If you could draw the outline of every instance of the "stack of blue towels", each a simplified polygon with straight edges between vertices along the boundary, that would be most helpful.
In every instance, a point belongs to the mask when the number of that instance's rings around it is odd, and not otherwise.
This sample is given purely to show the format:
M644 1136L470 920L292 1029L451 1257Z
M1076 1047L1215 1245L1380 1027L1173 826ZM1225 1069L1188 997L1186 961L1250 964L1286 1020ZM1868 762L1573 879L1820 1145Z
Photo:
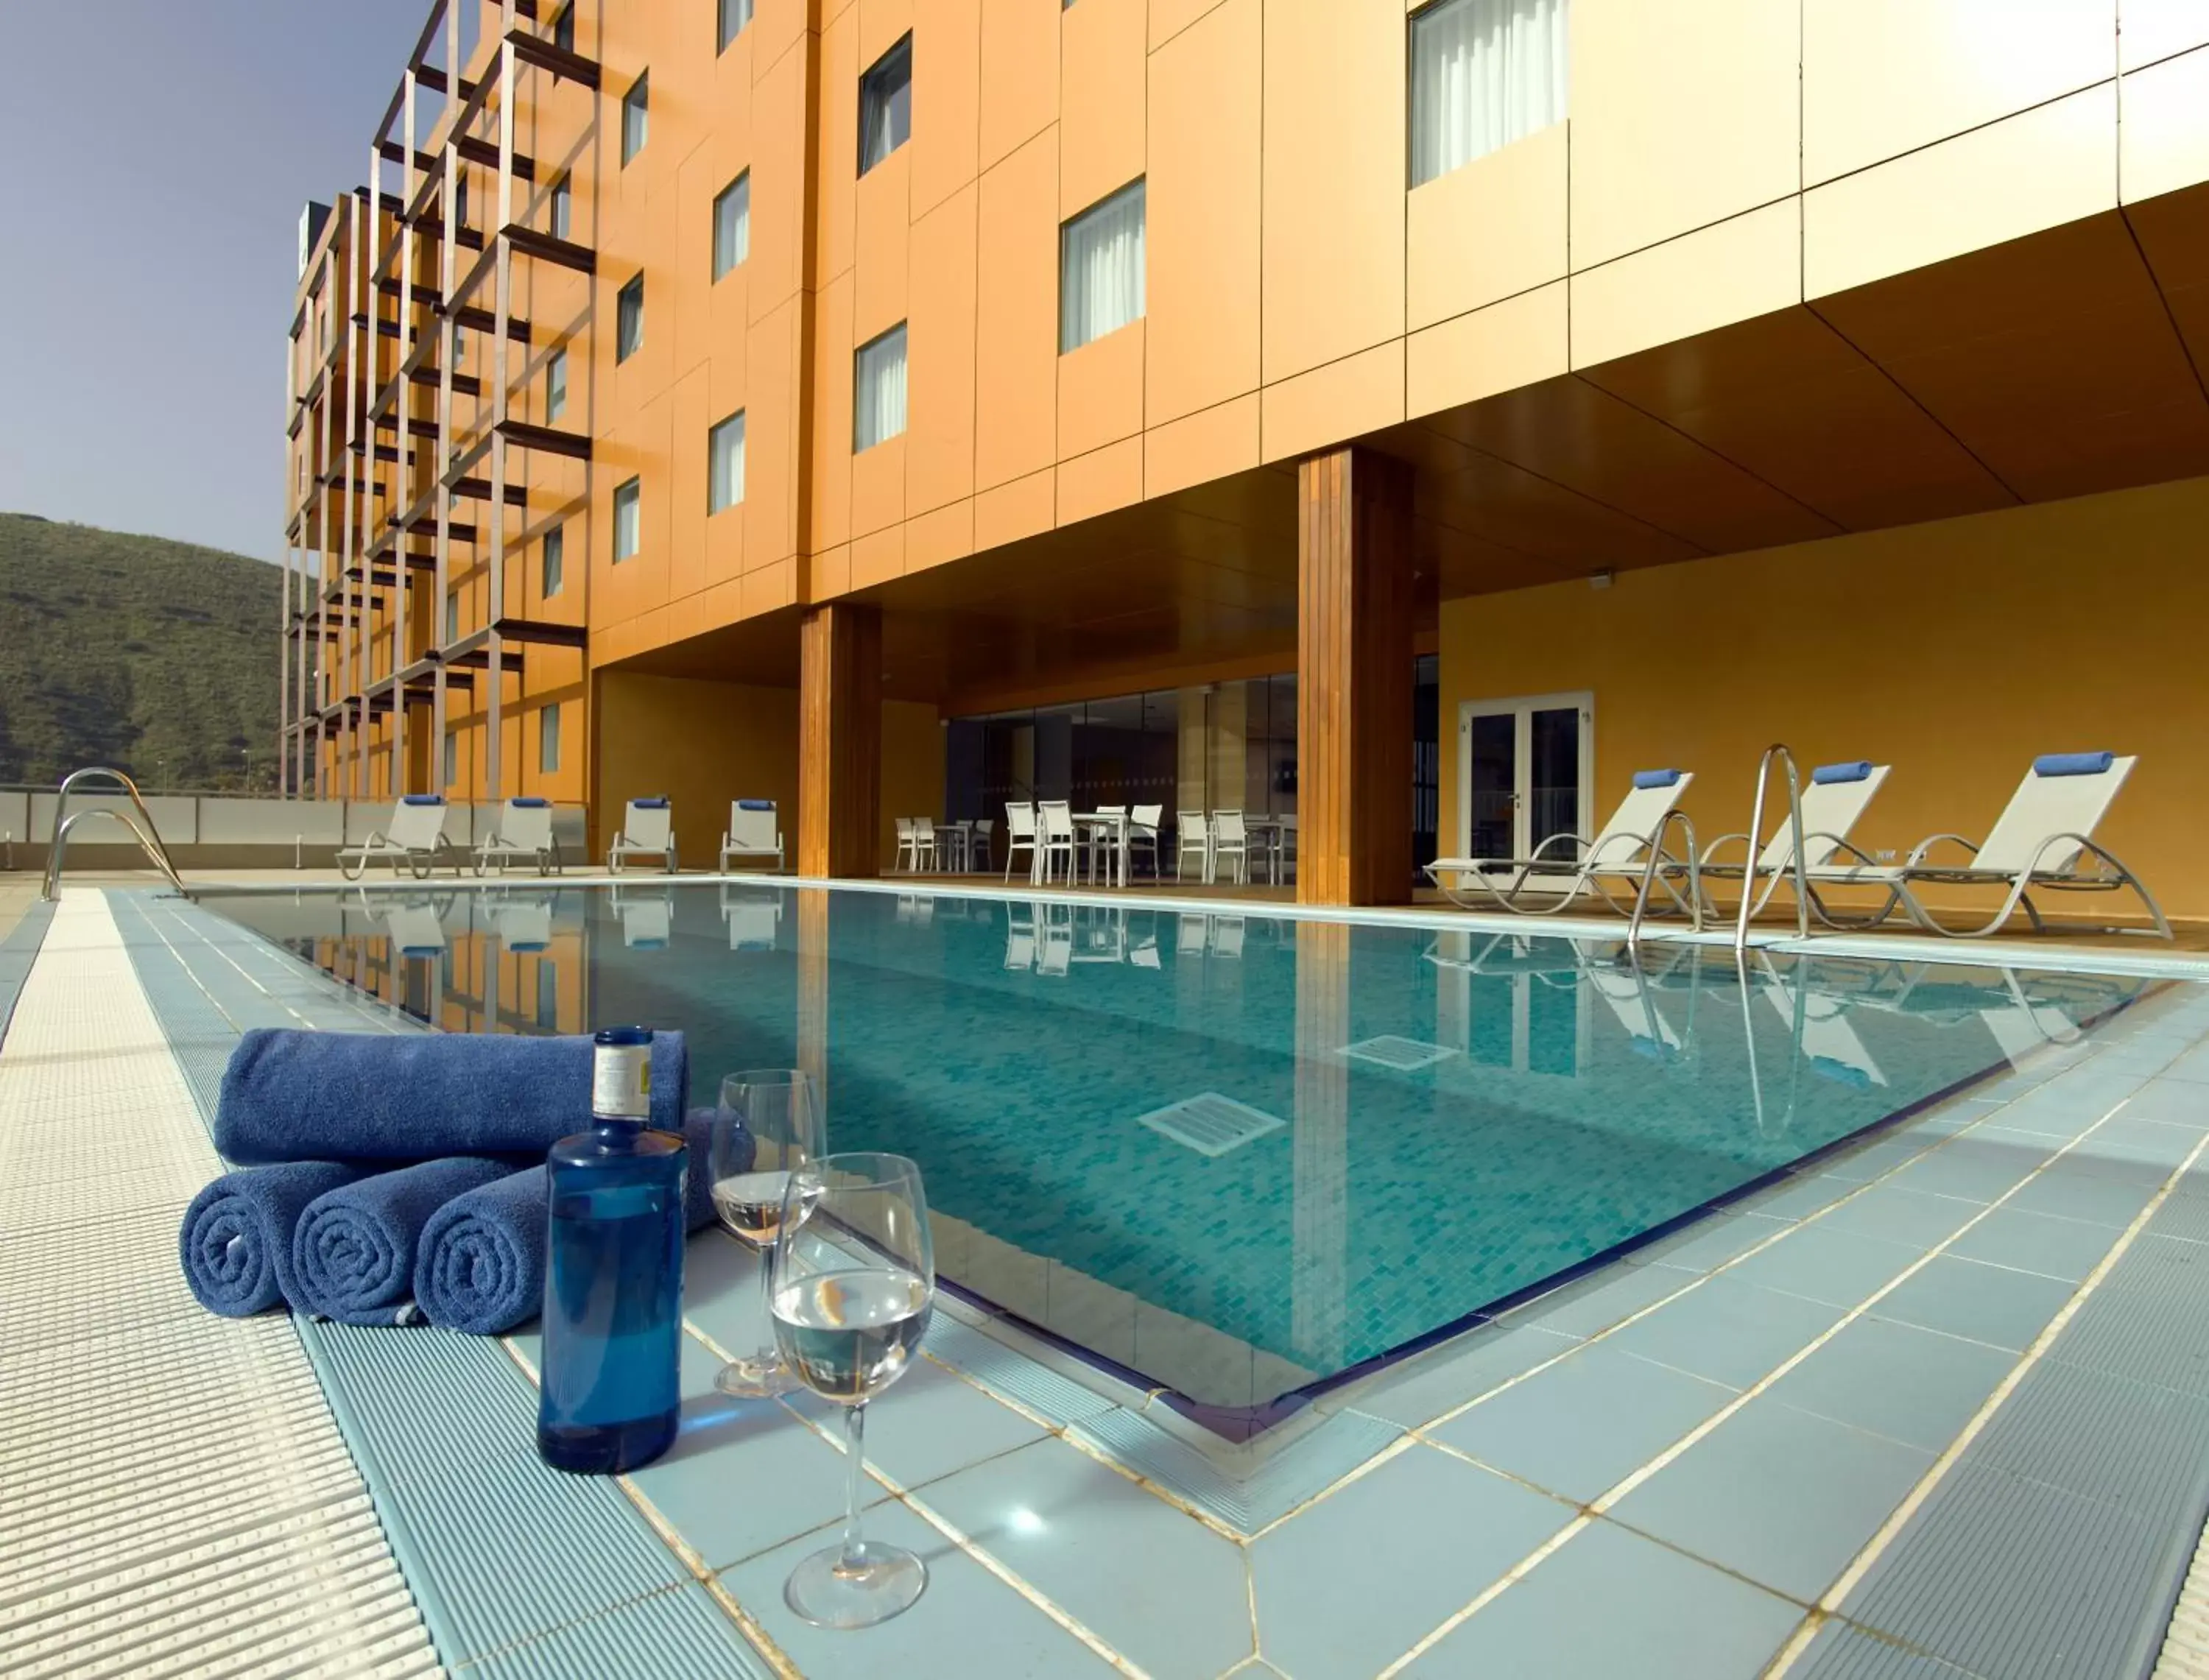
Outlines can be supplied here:
M206 1186L187 1210L179 1238L183 1269L196 1298L213 1312L239 1317L284 1303L302 1312L356 1324L428 1322L475 1334L501 1334L537 1315L541 1304L550 1212L544 1153L560 1138L588 1129L593 1050L590 1037L349 1034L256 1028L242 1039L224 1075L214 1135L217 1149L238 1167ZM712 1111L686 1112L687 1052L680 1033L656 1033L652 1051L652 1125L684 1133L690 1149L687 1215L694 1231L713 1220L707 1159Z

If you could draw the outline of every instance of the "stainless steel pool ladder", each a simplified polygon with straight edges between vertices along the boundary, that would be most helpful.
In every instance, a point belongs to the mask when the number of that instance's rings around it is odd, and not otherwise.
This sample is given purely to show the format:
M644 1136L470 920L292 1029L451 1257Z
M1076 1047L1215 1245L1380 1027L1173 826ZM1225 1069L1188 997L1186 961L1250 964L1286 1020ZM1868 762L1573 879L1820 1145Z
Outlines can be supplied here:
M1756 901L1756 866L1764 841L1762 826L1770 769L1775 756L1784 763L1786 771L1791 843L1790 866L1794 876L1799 938L1809 938L1809 891L1805 864L1799 771L1795 758L1787 744L1777 743L1767 748L1760 761L1748 840L1749 849L1734 942L1737 959L1746 952L1751 912Z
M72 773L60 783L41 896L45 902L56 900L68 837L75 825L87 817L105 816L119 822L130 829L147 858L179 894L185 890L182 879L157 833L154 822L132 779L120 771L105 767L88 767ZM72 789L88 778L104 778L128 797L137 815L102 807L89 808L68 816L68 804Z

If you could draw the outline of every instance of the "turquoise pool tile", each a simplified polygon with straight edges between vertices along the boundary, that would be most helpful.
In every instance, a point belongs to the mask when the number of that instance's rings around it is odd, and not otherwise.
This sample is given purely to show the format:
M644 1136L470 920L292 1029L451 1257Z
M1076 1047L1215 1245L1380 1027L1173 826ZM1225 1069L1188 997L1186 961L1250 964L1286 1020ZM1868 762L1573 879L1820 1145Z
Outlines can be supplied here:
M865 1427L867 1458L902 1487L912 1488L1044 1437L1045 1430L942 1365L924 1358L915 1362L894 1386L869 1405ZM790 1397L787 1404L834 1431L841 1431L840 1408L802 1391Z
M1837 1207L1817 1222L1823 1228L1844 1231L1922 1250L1947 1240L1980 1210L1977 1204L1890 1184L1880 1184Z
M1611 1346L1692 1374L1743 1389L1757 1382L1838 1321L1841 1309L1744 1282L1730 1272L1709 1280L1701 1288L1607 1339Z
M2069 1298L2074 1286L2069 1282L1944 1255L1935 1257L1924 1269L1878 1302L1870 1310L1875 1316L2019 1351L2031 1345Z
M1904 1245L1829 1226L1821 1221L1803 1226L1785 1240L1731 1268L1728 1275L1737 1280L1844 1308L1856 1305L1923 1257L1919 1252Z
M2102 1258L2115 1239L2108 1227L2025 1210L2007 1204L1995 1209L1957 1240L1948 1252L1959 1257L2073 1281L2082 1280Z
M1344 1391L1341 1404L1409 1428L1425 1424L1523 1372L1579 1346L1579 1339L1532 1325L1496 1324L1482 1328L1371 1379L1370 1385Z
M1789 1229L1791 1220L1755 1213L1712 1213L1664 1238L1634 1250L1628 1258L1636 1264L1658 1264L1676 1269L1705 1274Z
M1052 1438L947 1477L914 1496L1134 1663L1155 1676L1209 1680L1253 1652L1243 1548L1075 1448Z
M1604 1343L1587 1347L1436 1428L1434 1438L1496 1467L1580 1502L1592 1500L1725 1406L1737 1390L1650 1362Z
M1822 1593L1930 1465L1934 1454L1798 1411L1766 1397L1750 1403L1612 1508L1616 1520L1806 1603Z
M2081 1171L2058 1162L2034 1177L2004 1205L2023 1209L2081 1219L2120 1229L2130 1224L2154 1193L2154 1185Z
M883 1680L883 1677L909 1677L911 1680L1008 1680L1030 1676L1108 1677L1117 1672L1111 1664L931 1526L898 1502L870 1508L865 1518L865 1535L911 1550L925 1561L930 1579L920 1599L901 1616L870 1629L835 1630L811 1627L792 1614L783 1599L783 1585L799 1560L838 1539L841 1525L824 1526L721 1575L722 1583L801 1671L815 1680Z
M2015 1357L2007 1351L1869 1316L1851 1322L1767 1390L1769 1399L1933 1452L1943 1451L2011 1369Z
M685 1337L683 1362L683 1417L677 1445L664 1457L632 1475L635 1487L673 1526L708 1568L717 1569L766 1550L833 1518L844 1507L843 1457L789 1410L773 1400L737 1400L720 1394L712 1384L720 1363L692 1338ZM883 1497L880 1485L870 1483L870 1498Z
M1414 1445L1255 1541L1249 1551L1261 1651L1291 1676L1372 1675L1574 1519L1574 1508L1429 1448Z
M1583 1337L1596 1334L1648 1307L1694 1281L1690 1276L1664 1267L1614 1264L1536 1299L1505 1316L1503 1322L1514 1325L1532 1325L1556 1333Z
M1483 1677L1522 1680L1748 1680L1760 1673L1799 1620L1800 1606L1611 1524L1599 1521L1588 1527L1424 1654L1404 1672L1424 1680Z

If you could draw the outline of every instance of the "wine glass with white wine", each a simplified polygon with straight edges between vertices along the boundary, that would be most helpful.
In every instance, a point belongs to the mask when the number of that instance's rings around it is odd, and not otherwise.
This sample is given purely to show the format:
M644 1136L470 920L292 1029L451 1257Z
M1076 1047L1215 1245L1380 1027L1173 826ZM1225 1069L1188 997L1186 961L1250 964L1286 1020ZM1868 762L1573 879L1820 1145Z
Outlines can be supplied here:
M762 1302L767 1303L767 1256L777 1238L786 1188L792 1171L825 1153L825 1118L816 1081L803 1069L775 1069L739 1072L724 1080L712 1129L709 1166L715 1212L723 1227L760 1257ZM717 1388L736 1398L758 1398L785 1393L802 1386L771 1340L755 1352L731 1360L716 1376Z
M802 1560L785 1583L785 1600L799 1617L818 1626L852 1629L874 1625L909 1608L927 1585L926 1564L907 1550L862 1538L865 1404L899 1377L916 1357L930 1316L935 1290L932 1244L920 1170L907 1158L882 1153L827 1155L793 1172L785 1194L780 1237L769 1260L771 1311L781 1354L809 1389L846 1409L848 1511L841 1542Z

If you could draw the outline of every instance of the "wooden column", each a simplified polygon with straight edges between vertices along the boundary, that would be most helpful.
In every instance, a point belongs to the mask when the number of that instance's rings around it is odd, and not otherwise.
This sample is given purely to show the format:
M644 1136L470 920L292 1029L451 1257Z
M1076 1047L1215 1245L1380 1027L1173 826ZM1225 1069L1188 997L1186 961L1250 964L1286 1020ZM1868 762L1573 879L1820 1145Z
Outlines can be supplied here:
M1406 902L1411 888L1411 472L1405 463L1360 448L1344 448L1299 463L1298 900L1304 903L1356 905Z
M880 869L881 695L882 631L878 608L836 601L808 610L802 622L799 691L799 798L798 861L800 873L817 876L874 877Z

